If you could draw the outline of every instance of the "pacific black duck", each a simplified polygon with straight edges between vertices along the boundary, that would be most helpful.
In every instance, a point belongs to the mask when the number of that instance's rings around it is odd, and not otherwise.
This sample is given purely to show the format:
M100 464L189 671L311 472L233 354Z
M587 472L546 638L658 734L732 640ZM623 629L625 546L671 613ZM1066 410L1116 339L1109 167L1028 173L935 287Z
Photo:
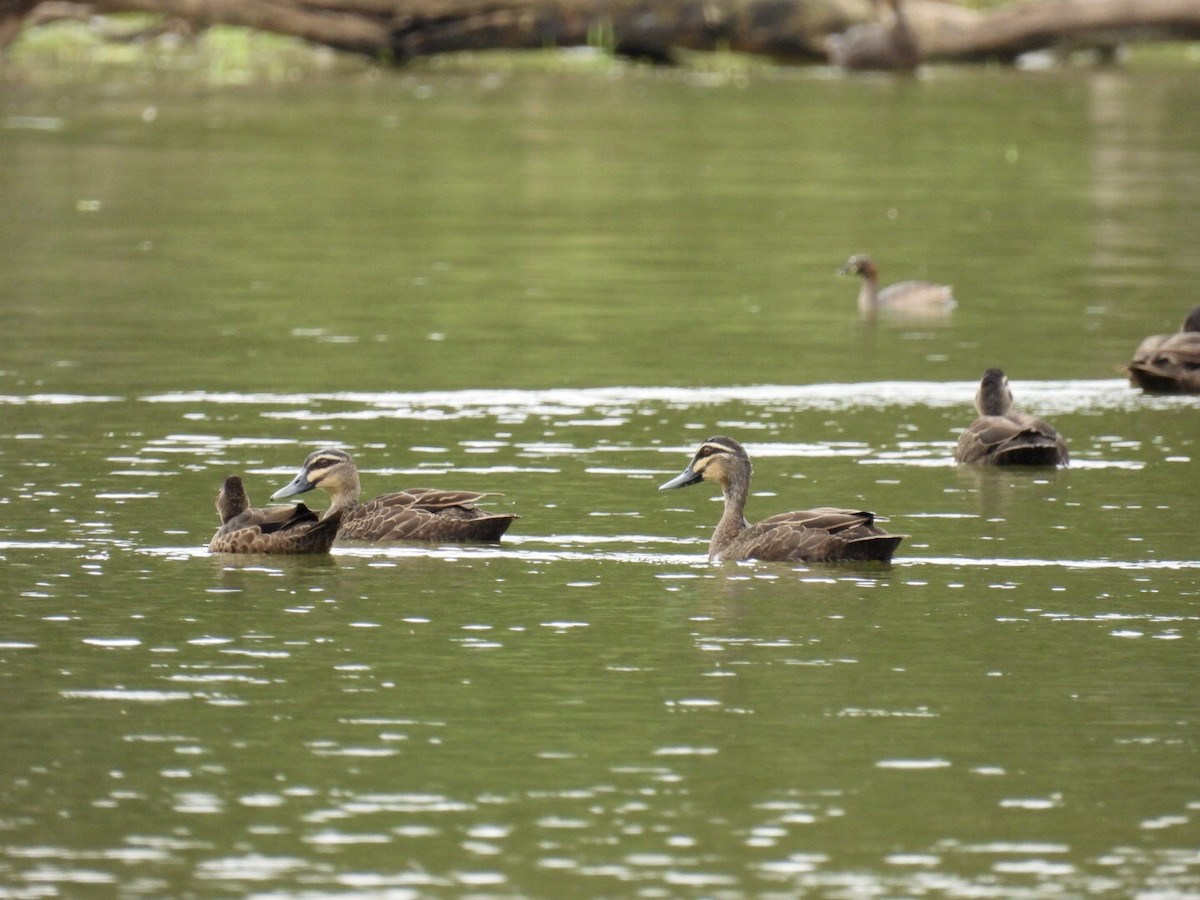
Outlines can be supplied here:
M877 265L868 257L860 254L852 256L838 271L839 275L859 275L862 279L858 299L858 309L862 315L868 316L881 312L933 315L949 313L956 305L950 286L925 281L913 280L895 283L880 290Z
M1151 393L1200 393L1200 306L1196 306L1188 315L1177 333L1151 336L1144 339L1135 352L1132 359L1124 368L1133 384Z
M774 515L752 525L743 517L752 471L750 459L742 446L730 437L716 436L705 440L681 474L660 486L660 490L681 488L706 480L718 484L723 490L724 509L709 546L709 558L714 561L755 559L770 561L825 562L855 560L889 561L905 536L890 534L877 527L871 512L834 508L817 508Z
M209 543L210 552L233 553L294 554L327 553L337 535L341 515L323 519L303 504L265 508L251 508L241 480L238 476L228 476L217 494L216 506L222 524Z
M888 8L892 22L868 22L853 26L843 33L829 36L825 42L826 53L832 64L851 70L878 70L911 71L917 67L921 59L918 43L902 8L901 0L882 0L882 5Z
M1066 466L1069 461L1068 447L1062 436L1051 426L1041 419L1013 409L1013 396L1004 372L997 368L990 368L983 374L975 401L978 417L959 437L954 458L960 463L1004 465Z
M332 503L323 516L342 515L339 537L370 541L408 540L437 542L498 541L518 515L503 513L489 513L475 506L476 501L495 494L422 488L405 490L381 495L365 502L359 502L360 486L357 468L350 456L340 449L326 448L311 453L292 482L274 493L271 499L277 500L318 488L330 493Z

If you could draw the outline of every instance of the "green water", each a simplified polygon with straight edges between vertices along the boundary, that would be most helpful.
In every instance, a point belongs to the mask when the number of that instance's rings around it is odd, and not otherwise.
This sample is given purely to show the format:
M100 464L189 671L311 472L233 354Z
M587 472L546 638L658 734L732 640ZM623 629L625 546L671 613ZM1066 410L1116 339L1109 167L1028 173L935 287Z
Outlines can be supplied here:
M474 65L403 73L335 71L288 84L201 88L169 78L51 86L9 77L0 100L0 303L6 327L0 350L0 897L909 897L1191 896L1200 891L1198 721L1197 401L1133 392L1116 371L1144 334L1173 330L1197 299L1200 121L1192 112L1200 77L1189 71L1021 73L943 70L906 82L800 73L527 72ZM309 449L326 443L354 452L367 494L418 484L503 492L493 505L522 514L502 545L481 547L338 547L328 560L208 557L215 490L226 473L240 472L255 503L288 481ZM823 503L871 508L908 537L892 566L707 565L703 553L720 508L708 486L658 494L703 438L720 432L744 441L756 463L750 517ZM1070 470L963 472L950 458L981 371L994 364L1009 372L1019 404L1052 420L1071 442ZM960 305L948 320L861 322L838 266L853 252L872 252L885 278L952 282Z

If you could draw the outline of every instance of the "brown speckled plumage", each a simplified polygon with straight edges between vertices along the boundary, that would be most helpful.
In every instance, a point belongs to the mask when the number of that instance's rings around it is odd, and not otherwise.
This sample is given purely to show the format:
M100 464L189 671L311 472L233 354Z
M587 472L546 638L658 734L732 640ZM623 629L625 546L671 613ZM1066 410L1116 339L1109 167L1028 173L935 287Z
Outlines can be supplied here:
M337 449L328 448L315 451L309 455L294 480L273 495L271 499L279 499L317 488L330 493L332 503L325 517L338 512L343 516L339 537L366 541L497 542L518 516L506 513L489 513L475 505L480 500L493 494L423 488L404 490L381 495L365 502L359 502L360 488L357 469L349 454Z
M228 476L217 494L216 505L222 524L209 543L209 550L215 553L307 554L328 552L337 534L340 516L323 519L303 504L264 508L251 508L240 477Z
M826 507L777 514L751 525L743 516L752 470L748 454L738 442L728 437L718 436L707 439L700 447L683 473L661 486L660 490L680 488L708 479L723 489L724 509L708 548L711 560L746 560L825 562L860 560L889 561L905 536L890 534L875 525L873 512Z
M1200 393L1200 305L1190 312L1177 333L1151 336L1144 339L1135 352L1132 359L1124 368L1132 384L1150 393Z
M955 460L960 463L996 465L1066 466L1069 461L1068 447L1062 436L1044 420L1013 409L1013 397L1004 372L993 367L985 372L976 395L977 418L961 434L956 445Z

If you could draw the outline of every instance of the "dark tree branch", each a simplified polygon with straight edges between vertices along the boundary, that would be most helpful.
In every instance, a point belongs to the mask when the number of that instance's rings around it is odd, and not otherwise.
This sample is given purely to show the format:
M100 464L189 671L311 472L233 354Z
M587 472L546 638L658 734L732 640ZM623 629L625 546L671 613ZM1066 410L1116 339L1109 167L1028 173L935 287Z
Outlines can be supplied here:
M229 24L294 36L338 49L397 61L461 50L520 49L597 44L628 55L666 62L680 49L703 50L728 49L793 62L825 60L826 39L874 17L874 5L868 0L96 0L76 4L97 13L144 12L185 20L200 28L212 24ZM1103 46L1134 39L1200 39L1200 0L1027 0L985 15L933 0L903 0L919 59L949 61L1010 60L1024 52L1058 46ZM37 0L0 0L0 45L15 35L38 4ZM906 66L914 61L909 53L901 58Z

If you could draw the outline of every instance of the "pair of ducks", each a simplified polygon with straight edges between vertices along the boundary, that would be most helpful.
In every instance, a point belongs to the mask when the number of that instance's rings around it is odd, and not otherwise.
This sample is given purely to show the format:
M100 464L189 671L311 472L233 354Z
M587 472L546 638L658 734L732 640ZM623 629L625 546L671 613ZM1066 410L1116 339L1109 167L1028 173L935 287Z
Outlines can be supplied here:
M826 562L833 561L889 561L906 535L891 534L875 525L875 514L867 511L828 507L782 513L750 525L744 516L752 469L748 454L736 440L719 435L705 440L682 473L660 486L660 490L677 489L708 480L722 487L725 508L709 545L709 557L714 561L756 559L770 561ZM1065 441L1052 426L1037 417L1014 410L1012 393L1003 370L992 368L985 372L976 395L977 418L959 437L954 460L966 464L1055 466L1068 464L1069 454Z
M468 541L497 542L516 518L516 514L490 513L475 505L489 493L418 488L389 493L361 503L357 466L345 451L329 448L311 452L293 481L270 496L275 501L319 488L330 494L331 506L320 516L302 503L265 509L251 508L239 476L228 476L218 493L216 506L222 525L209 543L212 552L293 554L328 552L336 537L372 541L410 540L444 542Z
M209 544L213 552L256 553L327 553L336 537L364 540L498 541L517 516L484 512L474 504L488 494L418 489L389 493L361 504L357 468L348 454L338 449L321 449L310 454L294 480L271 496L274 501L319 488L331 494L332 504L322 517L303 504L263 509L251 509L239 477L228 476L218 495L217 508L223 524ZM905 536L891 534L876 526L873 512L827 506L778 514L751 525L744 516L753 466L743 446L730 437L718 436L705 440L682 473L661 486L660 490L681 488L707 480L722 487L725 508L708 547L711 560L821 561L889 561ZM960 437L955 460L968 463L1054 465L1068 463L1067 447L1056 431L1042 420L1012 410L1012 395L1003 372L992 368L984 376L975 400L980 416Z

